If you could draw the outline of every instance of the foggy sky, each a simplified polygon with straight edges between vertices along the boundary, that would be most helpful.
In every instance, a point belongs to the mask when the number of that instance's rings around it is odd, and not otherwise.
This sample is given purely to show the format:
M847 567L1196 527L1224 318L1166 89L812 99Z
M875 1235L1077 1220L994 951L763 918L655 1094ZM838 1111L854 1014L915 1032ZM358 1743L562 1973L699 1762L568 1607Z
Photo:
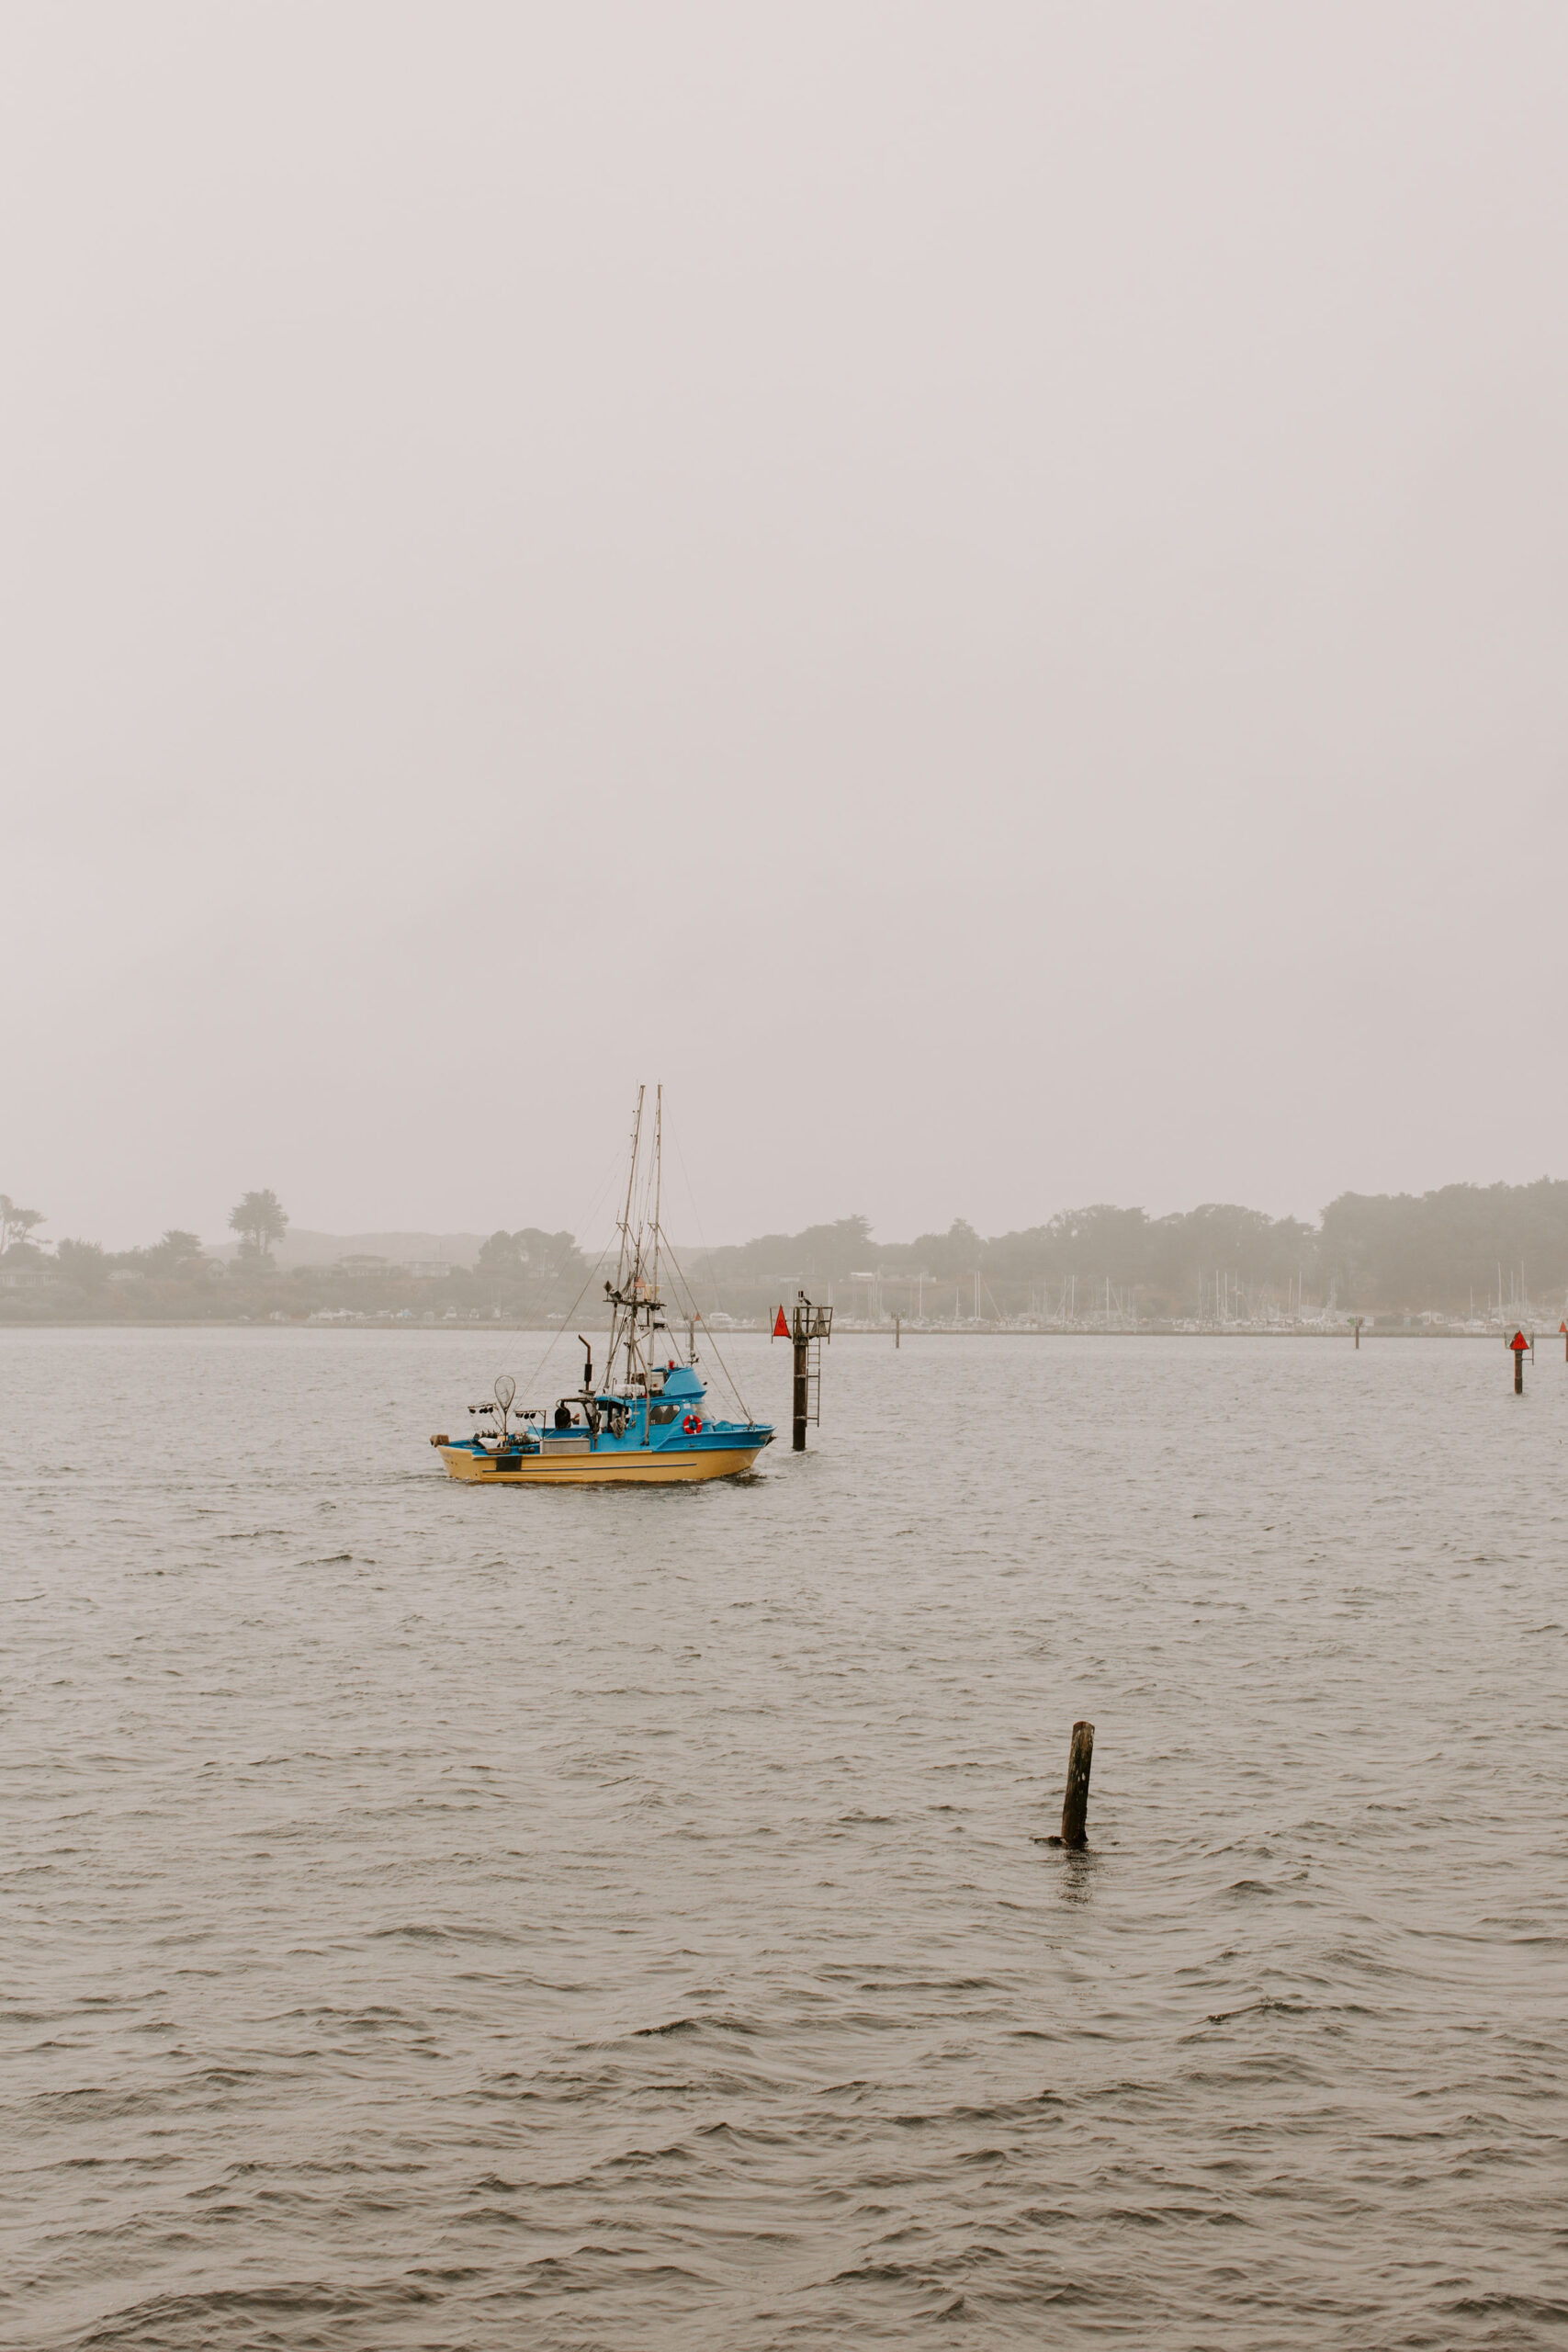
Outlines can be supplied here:
M304 1227L577 1227L623 1144L636 1080L664 1079L695 1206L677 1169L676 1230L715 1242L860 1209L889 1238L967 1218L994 1232L1100 1197L1166 1209L1219 1197L1309 1216L1336 1193L1568 1172L1561 1046L1568 740L1565 241L1568 11L1550 6L684 6L152 5L11 7L0 33L0 277L4 326L0 1185L71 1232L124 1245L178 1224L217 1239L242 1189L271 1184Z

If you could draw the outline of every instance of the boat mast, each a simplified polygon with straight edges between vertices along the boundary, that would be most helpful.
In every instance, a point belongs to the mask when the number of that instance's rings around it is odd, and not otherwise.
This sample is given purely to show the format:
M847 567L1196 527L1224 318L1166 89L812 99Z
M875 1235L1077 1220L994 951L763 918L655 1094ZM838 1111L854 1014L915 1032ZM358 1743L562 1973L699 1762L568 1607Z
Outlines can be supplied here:
M620 1349L626 1350L626 1386L631 1390L652 1371L654 1334L660 1327L660 1267L661 1231L662 1132L662 1084L656 1088L650 1170L643 1170L641 1160L647 1089L639 1084L631 1138L631 1159L626 1197L619 1226L621 1238L616 1281L604 1286L613 1305L609 1360L612 1366Z
M616 1334L622 1306L630 1300L624 1339L627 1355L627 1379L629 1386L635 1369L636 1323L636 1289L640 1251L632 1241L631 1220L638 1160L646 1087L639 1083L633 1127L626 1197L621 1223L621 1243L609 1360L613 1368L617 1341Z
M649 1303L649 1359L651 1363L653 1327L659 1306L659 1264L660 1241L662 1086L660 1081L656 1088L656 1109L654 1136L654 1205L652 1227L652 1292Z

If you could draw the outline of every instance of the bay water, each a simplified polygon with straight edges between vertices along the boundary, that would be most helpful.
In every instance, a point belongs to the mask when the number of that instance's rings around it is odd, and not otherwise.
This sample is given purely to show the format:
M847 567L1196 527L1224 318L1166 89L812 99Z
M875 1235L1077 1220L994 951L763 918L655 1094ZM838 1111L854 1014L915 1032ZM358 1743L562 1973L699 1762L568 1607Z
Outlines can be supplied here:
M576 1347L512 1332L14 1330L0 1336L0 2342L17 2347L416 2348L1126 2345L1208 2347L1538 2346L1568 2336L1568 1367L1546 1346L1517 1400L1503 1348L1476 1343L843 1337L825 1353L822 1426L804 1458L788 1451L789 1351L749 1334L720 1343L752 1409L784 1425L752 1477L682 1490L498 1492L449 1484L427 1443L508 1370L540 1405L577 1379ZM1053 1849L1072 1724L1096 1724L1088 1850Z

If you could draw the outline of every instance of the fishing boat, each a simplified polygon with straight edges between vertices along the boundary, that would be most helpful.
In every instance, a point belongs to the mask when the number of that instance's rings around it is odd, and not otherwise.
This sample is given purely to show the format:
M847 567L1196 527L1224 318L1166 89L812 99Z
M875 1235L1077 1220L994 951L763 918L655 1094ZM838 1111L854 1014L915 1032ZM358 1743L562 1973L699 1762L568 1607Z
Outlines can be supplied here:
M646 1088L639 1087L631 1140L630 1170L618 1232L617 1272L603 1285L610 1323L604 1379L595 1381L592 1341L577 1335L586 1355L581 1385L545 1405L518 1406L511 1374L497 1379L493 1399L468 1407L475 1430L468 1438L431 1437L450 1478L489 1485L664 1485L732 1476L750 1469L774 1435L773 1426L753 1420L736 1390L743 1419L711 1415L696 1348L697 1315L687 1292L686 1348L682 1360L660 1285L667 1277L684 1289L678 1265L661 1229L662 1088L657 1088L650 1135L646 1132Z

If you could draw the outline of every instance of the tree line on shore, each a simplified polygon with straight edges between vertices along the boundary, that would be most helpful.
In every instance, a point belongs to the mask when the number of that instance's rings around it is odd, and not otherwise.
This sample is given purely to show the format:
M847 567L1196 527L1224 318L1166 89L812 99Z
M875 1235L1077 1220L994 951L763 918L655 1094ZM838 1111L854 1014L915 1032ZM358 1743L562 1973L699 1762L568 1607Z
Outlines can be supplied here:
M1065 1290L1083 1311L1107 1282L1145 1317L1179 1319L1210 1312L1215 1296L1310 1314L1336 1306L1371 1312L1480 1315L1531 1298L1543 1303L1568 1295L1568 1182L1544 1178L1528 1184L1450 1185L1418 1195L1342 1194L1325 1208L1317 1226L1225 1203L1163 1216L1102 1204L1063 1212L1041 1225L986 1238L964 1221L899 1244L876 1243L865 1217L854 1216L706 1253L698 1265L717 1290L776 1286L786 1278L837 1287L857 1273L874 1273L885 1298L923 1289L926 1312L945 1311L931 1289L953 1288L960 1314L971 1313L975 1281L998 1315L1057 1312Z
M51 1275L72 1289L92 1291L115 1273L166 1281L196 1280L222 1269L220 1261L207 1258L199 1237L192 1231L167 1227L155 1244L111 1253L97 1242L66 1237L48 1248L31 1238L36 1229L49 1221L40 1211L17 1205L7 1194L0 1193L0 1263L15 1281L27 1272L44 1280ZM289 1220L272 1189L247 1193L230 1214L229 1227L240 1236L237 1256L240 1265L259 1269L270 1266L272 1247L285 1237Z
M684 1268L705 1306L743 1316L766 1312L795 1285L852 1304L854 1277L873 1277L886 1309L968 1319L1089 1310L1101 1285L1145 1320L1205 1316L1222 1297L1240 1311L1483 1314L1568 1298L1568 1182L1546 1178L1524 1185L1451 1185L1419 1195L1340 1194L1316 1224L1217 1203L1162 1216L1104 1204L1065 1212L1036 1227L986 1238L964 1220L907 1242L878 1242L863 1215L694 1254ZM289 1217L272 1191L246 1193L228 1219L240 1247L227 1267L206 1254L197 1234L171 1227L155 1244L117 1254L79 1238L47 1245L34 1237L47 1219L0 1193L0 1295L12 1319L100 1312L114 1291L118 1314L225 1317L272 1302L270 1312L305 1313L322 1306L380 1308L412 1299L468 1315L568 1312L592 1270L573 1235L527 1227L495 1232L480 1248L476 1264L417 1284L407 1268L311 1268L278 1274L271 1253L287 1233Z
M247 1192L230 1215L229 1228L240 1238L230 1259L209 1255L194 1231L171 1227L154 1243L116 1252L90 1240L65 1237L51 1246L34 1237L48 1219L0 1193L0 1319L39 1321L65 1319L167 1320L301 1319L317 1312L375 1313L394 1320L456 1313L473 1320L500 1312L509 1319L562 1312L581 1291L588 1265L572 1235L527 1227L494 1233L480 1246L476 1265L435 1270L362 1258L279 1271L273 1251L285 1240L290 1219L274 1190Z

